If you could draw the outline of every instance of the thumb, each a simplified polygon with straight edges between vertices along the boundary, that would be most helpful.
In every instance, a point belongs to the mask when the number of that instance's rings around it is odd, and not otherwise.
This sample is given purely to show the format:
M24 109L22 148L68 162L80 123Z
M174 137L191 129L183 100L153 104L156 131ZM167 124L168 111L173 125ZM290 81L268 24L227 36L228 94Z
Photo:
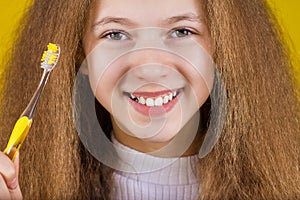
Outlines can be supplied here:
M18 179L19 171L19 150L16 154L16 156L14 162L14 163L16 174L17 179Z
M9 189L13 189L17 187L18 183L19 166L19 154L17 151L13 162L13 166L10 167L14 167L14 176L9 179L7 179L7 186Z
M16 177L8 186L9 191L11 196L11 199L22 199L22 195L19 185L18 177L19 173L19 153L18 151L14 160L15 171L16 173Z

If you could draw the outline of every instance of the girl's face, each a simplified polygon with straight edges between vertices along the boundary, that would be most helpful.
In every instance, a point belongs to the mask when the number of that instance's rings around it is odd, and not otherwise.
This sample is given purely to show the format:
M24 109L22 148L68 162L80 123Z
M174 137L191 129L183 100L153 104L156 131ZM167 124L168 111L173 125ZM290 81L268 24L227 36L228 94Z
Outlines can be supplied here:
M204 16L200 8L199 1L195 0L102 0L96 2L92 10L83 42L88 64L87 72L89 76L92 89L97 99L110 113L116 130L120 133L151 142L166 142L173 138L179 131L183 131L188 123L206 100L212 87L214 70L210 55L210 38L204 20Z

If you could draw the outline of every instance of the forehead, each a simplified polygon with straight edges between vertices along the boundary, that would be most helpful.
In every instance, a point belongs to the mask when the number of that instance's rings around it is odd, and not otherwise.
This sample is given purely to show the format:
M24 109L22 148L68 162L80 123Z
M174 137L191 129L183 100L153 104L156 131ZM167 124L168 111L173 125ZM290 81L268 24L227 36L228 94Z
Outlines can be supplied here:
M153 25L160 20L168 18L172 16L180 15L188 13L193 14L196 16L201 16L202 14L200 9L200 5L199 0L96 0L95 5L93 9L93 15L94 20L98 20L108 16L129 18L141 24Z

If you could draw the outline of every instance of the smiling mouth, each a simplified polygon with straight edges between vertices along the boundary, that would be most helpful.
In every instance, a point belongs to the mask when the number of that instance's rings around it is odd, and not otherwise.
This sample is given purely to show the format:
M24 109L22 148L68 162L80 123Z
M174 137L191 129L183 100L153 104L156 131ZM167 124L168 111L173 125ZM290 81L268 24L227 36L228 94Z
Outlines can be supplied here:
M160 116L167 113L173 109L177 103L179 99L180 95L181 97L183 93L183 88L174 90L169 90L154 92L135 92L131 93L127 92L124 92L124 94L127 98L128 99L131 106L137 111L142 114L146 116Z

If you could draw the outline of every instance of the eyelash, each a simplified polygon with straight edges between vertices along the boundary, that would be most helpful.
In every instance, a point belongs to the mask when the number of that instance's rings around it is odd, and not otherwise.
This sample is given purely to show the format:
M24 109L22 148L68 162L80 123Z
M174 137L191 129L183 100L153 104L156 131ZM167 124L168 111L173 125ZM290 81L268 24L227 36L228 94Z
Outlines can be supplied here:
M178 28L172 29L172 30L168 32L168 36L169 34L171 38L180 38L187 37L194 34L197 34L197 31L192 30L194 29L184 27L180 27ZM111 30L106 32L100 36L100 39L104 39L104 38L112 40L116 40L116 41L120 40L124 40L124 36L127 39L131 37L125 32L121 30ZM122 37L119 39L114 39L112 38L114 34L122 34ZM177 35L177 37L172 37L173 34L178 34L182 31L187 32L187 34L184 34L180 36Z
M181 34L183 33L180 33L181 31L188 32L187 34L183 34L183 37L187 37L194 34L196 34L198 33L190 28L183 27L179 27L179 28L172 29L170 32L172 33L169 35L172 35L176 33L176 32ZM176 38L182 38L181 36L177 36Z
M116 40L117 39L113 39L111 38L113 34L122 34L126 36L127 38L131 38L127 35L129 34L127 34L123 31L119 30L112 30L105 32L101 37L100 35L100 39L104 39L104 38L112 40ZM120 38L119 40L121 40Z

